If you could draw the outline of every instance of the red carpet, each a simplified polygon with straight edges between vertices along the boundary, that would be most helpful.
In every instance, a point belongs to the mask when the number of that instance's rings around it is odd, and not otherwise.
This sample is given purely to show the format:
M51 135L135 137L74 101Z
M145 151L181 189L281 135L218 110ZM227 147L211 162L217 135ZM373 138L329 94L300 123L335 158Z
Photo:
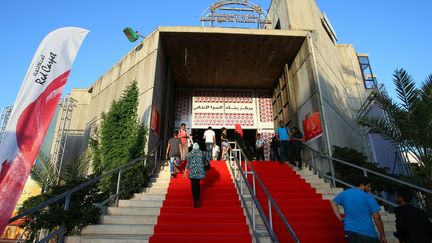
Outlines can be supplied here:
M190 243L197 242L203 243L230 242L253 242L246 224L246 218L243 213L238 195L225 162L213 161L211 163L212 168L208 171L205 179L201 181L200 208L193 208L193 202L191 190L190 179L183 178L182 174L171 180L165 200L157 223L154 230L154 234L150 239L150 243L161 242L165 243L174 242L186 242Z
M299 176L286 164L282 165L277 162L251 162L254 168L292 227L302 243L332 243L345 242L343 230L343 223L338 221L334 215L328 200L323 200L321 194L317 194L315 190ZM280 242L293 242L291 236L284 226L274 209L272 210L274 230ZM268 216L268 204L261 187L257 186L257 197Z

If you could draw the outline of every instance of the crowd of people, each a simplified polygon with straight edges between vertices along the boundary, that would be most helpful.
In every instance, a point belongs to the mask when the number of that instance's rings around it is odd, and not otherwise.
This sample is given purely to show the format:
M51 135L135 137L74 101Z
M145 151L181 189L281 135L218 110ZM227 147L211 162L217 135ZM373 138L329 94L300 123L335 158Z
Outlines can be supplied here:
M348 243L386 243L387 241L382 220L379 212L380 208L376 200L370 193L372 185L368 177L360 177L357 181L356 187L340 192L331 202L331 206L337 219L344 222L344 232ZM181 124L180 131L173 131L173 137L168 140L166 152L166 158L170 164L171 178L175 178L177 173L181 173L181 162L186 161L183 176L190 179L193 202L195 208L199 207L200 189L200 181L206 177L206 171L210 169L210 161L218 158L219 151L224 160L231 149L226 128L221 128L220 147L216 143L216 135L211 126L205 131L202 139L205 141L205 152L201 151L198 143L194 143L191 136L187 133L185 124ZM427 214L422 210L409 205L413 195L409 190L399 189L396 195L397 201L400 206L395 209L397 231L393 234L403 243L431 243L432 237L432 224ZM303 135L297 127L288 128L281 120L271 143L271 160L283 163L290 163L302 168L301 150L304 139ZM256 133L255 146L255 159L264 161L264 142L260 133ZM235 142L245 149L244 134L240 125L236 123L234 133ZM338 205L342 206L344 210L344 216L339 212Z
M177 174L181 173L182 161L184 164L184 176L188 176L191 181L192 192L194 201L194 207L198 206L200 188L199 183L205 176L205 171L210 168L210 161L219 159L226 160L229 155L231 147L228 136L228 131L225 127L221 127L220 146L217 145L216 134L209 125L202 138L205 144L205 151L201 151L198 143L194 143L193 138L186 130L186 124L182 123L178 131L174 131L172 137L168 140L166 150L166 159L169 161L170 167L171 178L176 178ZM300 155L301 145L304 140L301 132L295 127L290 130L281 121L281 125L276 131L275 139L278 141L278 148L273 149L272 159L279 159L281 162L288 161L295 163L301 168L301 160ZM260 133L256 133L254 160L264 161L264 142ZM248 154L245 144L243 129L240 124L235 124L234 135L234 139L241 148ZM221 157L218 156L221 152Z
M271 160L276 161L280 161L280 163L290 163L297 166L301 170L302 166L301 152L303 144L305 140L302 132L296 127L292 127L291 129L281 121L279 121L279 127L275 130L275 135L272 140L271 145Z
M202 152L198 143L193 143L192 136L189 136L186 130L186 124L182 123L179 131L174 131L173 136L167 141L166 155L166 159L169 160L171 177L175 179L177 174L181 173L182 161L186 163L184 169L183 176L190 178L193 201L195 208L199 207L200 187L200 183L201 179L205 178L206 170L210 170L210 161L212 158L212 152L216 144L215 134L211 127L209 127L204 134L203 138L205 141L206 149L205 153Z

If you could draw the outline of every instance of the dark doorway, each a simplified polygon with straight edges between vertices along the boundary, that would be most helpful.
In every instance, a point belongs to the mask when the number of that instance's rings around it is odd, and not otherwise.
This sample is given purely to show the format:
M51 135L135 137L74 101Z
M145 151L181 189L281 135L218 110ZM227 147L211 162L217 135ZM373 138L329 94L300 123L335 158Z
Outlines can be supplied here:
M256 129L244 129L243 131L243 135L245 147L246 151L245 152L248 157L249 161L253 159L255 140L256 142ZM204 133L207 129L196 129L192 128L192 131L193 141L199 144L202 151L205 151L205 142L203 137ZM216 142L219 147L221 144L221 129L211 129L215 132L216 138ZM227 132L229 141L234 141L234 129L228 129Z
M243 132L244 136L245 153L250 161L251 160L252 160L254 156L255 151L256 133L256 129L244 129Z
M198 143L200 145L200 149L204 151L205 149L205 141L203 137L204 136L204 132L208 129L192 129L192 133L194 144L195 142ZM221 142L220 139L221 133L221 129L211 129L215 132L216 138L216 143L219 147ZM232 139L231 138L229 132L228 135L230 140L231 140L233 140L234 136L233 131L232 133Z

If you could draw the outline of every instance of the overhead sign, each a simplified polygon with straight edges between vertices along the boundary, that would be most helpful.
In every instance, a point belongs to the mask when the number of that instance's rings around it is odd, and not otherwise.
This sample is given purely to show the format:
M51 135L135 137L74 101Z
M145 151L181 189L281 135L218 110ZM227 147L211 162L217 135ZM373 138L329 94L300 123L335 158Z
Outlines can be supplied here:
M267 24L271 24L271 21L268 16L266 12L258 5L250 2L246 0L227 0L223 1L218 1L217 3L213 4L205 10L200 19L203 24L209 22L212 27L214 26L214 23L224 23L228 22L233 23L240 23L249 24L253 23L257 24L257 28L263 28Z

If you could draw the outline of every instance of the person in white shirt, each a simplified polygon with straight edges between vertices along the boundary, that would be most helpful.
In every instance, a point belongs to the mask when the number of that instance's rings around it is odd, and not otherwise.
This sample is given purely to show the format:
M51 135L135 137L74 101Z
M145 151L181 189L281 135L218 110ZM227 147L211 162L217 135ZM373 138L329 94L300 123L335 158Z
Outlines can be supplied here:
M210 126L207 128L209 129L204 132L204 136L203 137L205 141L206 149L206 157L207 161L210 161L212 157L213 146L216 144L216 139L214 131L213 131L211 126Z

